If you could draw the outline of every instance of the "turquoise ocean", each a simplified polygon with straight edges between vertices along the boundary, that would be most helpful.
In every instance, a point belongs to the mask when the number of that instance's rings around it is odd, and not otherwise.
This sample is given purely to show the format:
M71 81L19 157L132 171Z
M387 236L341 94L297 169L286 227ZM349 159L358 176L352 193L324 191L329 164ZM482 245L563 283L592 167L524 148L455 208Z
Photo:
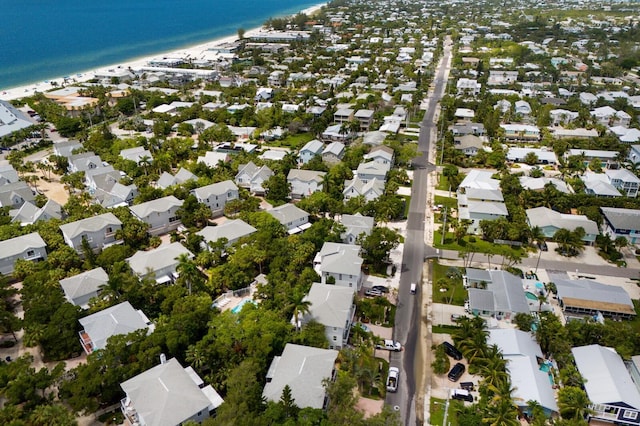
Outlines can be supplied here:
M144 56L182 48L222 37L237 34L239 27L247 30L261 25L268 19L296 13L322 1L296 0L247 0L239 1L217 0L2 0L2 24L0 28L0 90L74 74Z

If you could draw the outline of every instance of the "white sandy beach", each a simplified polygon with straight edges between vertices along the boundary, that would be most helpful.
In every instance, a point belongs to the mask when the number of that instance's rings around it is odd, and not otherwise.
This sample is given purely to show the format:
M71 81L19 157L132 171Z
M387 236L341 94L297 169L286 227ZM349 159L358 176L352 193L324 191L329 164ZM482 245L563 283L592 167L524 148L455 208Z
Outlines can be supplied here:
M147 56L120 63L107 66L92 70L70 74L66 82L63 76L44 81L0 91L0 99L8 101L34 95L37 92L45 92L63 85L71 85L75 83L80 83L88 81L94 78L97 72L118 68L122 69L126 69L130 68L135 69L145 66L151 60L159 58L188 58L193 60L204 59L211 56L211 52L208 52L208 49L238 40L237 34L211 40L200 44L172 51ZM301 12L310 16L322 8L327 3L322 3L302 10ZM245 32L245 37L250 37L265 29L261 26L249 30Z

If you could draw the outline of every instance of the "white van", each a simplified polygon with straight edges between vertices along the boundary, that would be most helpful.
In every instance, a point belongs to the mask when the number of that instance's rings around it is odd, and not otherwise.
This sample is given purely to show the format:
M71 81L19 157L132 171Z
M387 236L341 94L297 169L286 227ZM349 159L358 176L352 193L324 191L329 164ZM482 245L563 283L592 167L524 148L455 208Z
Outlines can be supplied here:
M411 283L410 289L410 293L412 294L416 294L417 288L417 287L416 283Z

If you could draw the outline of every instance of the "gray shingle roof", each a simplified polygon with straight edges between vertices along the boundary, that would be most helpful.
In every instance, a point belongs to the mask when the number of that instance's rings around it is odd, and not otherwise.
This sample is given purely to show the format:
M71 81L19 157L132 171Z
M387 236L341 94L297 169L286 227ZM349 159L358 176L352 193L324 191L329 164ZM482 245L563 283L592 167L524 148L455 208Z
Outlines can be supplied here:
M61 231L71 239L85 232L95 232L103 229L110 225L122 225L122 222L112 213L106 213L104 214L88 218L65 224L60 226Z
M212 195L221 195L226 193L230 191L238 191L238 188L234 182L230 180L224 181L201 187L194 189L193 191L198 198L202 199L206 199Z
M2 241L0 241L0 256L8 258L22 253L26 250L34 248L42 248L46 247L46 243L36 231L32 233L28 234Z
M601 209L608 222L616 228L614 229L627 230L640 230L640 210L616 208L602 207Z
M303 210L292 204L289 203L279 206L267 211L270 214L275 218L282 224L286 226L286 224L291 223L299 219L310 216L309 214Z
M102 267L100 267L79 274L71 277L60 280L60 284L67 298L73 305L84 307L88 304L90 298L96 295L100 287L108 281L109 277Z
M267 382L263 391L263 397L274 402L279 400L285 385L289 385L297 406L301 408L309 407L322 409L324 403L325 391L322 381L327 378L331 378L337 356L339 351L304 346L288 343L281 356L275 356L267 374Z
M117 335L124 335L142 329L149 327L142 315L132 307L130 303L126 301L78 320L93 342L94 350L104 349L106 347L108 338Z
M323 178L326 174L325 172L310 170L295 169L291 169L288 174L287 179L289 181L293 181L291 180L297 179L304 182L314 181L321 185Z
M217 226L208 226L195 234L200 235L204 238L204 242L209 242L216 241L222 238L227 238L228 241L233 241L256 232L257 229L240 219L235 220L231 220L223 223Z
M127 259L132 270L137 274L142 276L147 274L149 271L154 272L167 267L178 264L177 258L182 254L187 254L189 258L193 258L193 254L178 242L162 245L155 249L148 251L139 251Z
M136 216L140 218L144 218L154 213L165 212L174 207L178 207L182 206L183 202L172 195L164 197L135 205L130 207L131 212Z
M178 425L200 412L206 410L211 402L190 376L174 357L165 363L156 366L120 384L139 416L143 418L145 426L173 426Z
M321 272L355 275L359 275L363 261L360 255L360 247L356 245L330 242L325 242L320 252L321 260Z

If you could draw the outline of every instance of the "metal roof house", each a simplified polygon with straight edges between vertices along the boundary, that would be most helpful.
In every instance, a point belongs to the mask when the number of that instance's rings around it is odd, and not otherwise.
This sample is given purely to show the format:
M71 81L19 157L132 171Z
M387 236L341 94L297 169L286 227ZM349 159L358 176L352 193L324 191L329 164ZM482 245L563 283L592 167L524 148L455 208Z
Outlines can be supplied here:
M151 235L162 235L177 229L181 225L181 221L177 215L178 208L182 207L183 201L178 199L175 196L172 195L149 201L129 207L129 209L134 216L149 226L147 232Z
M307 407L321 409L326 408L327 401L325 389L322 382L326 379L333 380L335 371L335 364L338 354L336 350L317 348L287 343L281 356L274 357L267 373L265 386L262 394L267 400L276 401L280 400L284 387L288 385L298 407L303 408Z
M539 226L542 230L546 238L553 238L554 234L560 229L566 229L572 232L579 227L585 229L585 234L582 240L590 244L594 243L597 236L600 232L596 223L583 215L562 214L546 207L538 207L525 210L528 220L531 227Z
M600 207L604 217L605 233L609 235L612 239L619 237L627 238L630 244L635 244L640 243L640 210L605 207Z
M79 332L80 341L86 353L89 354L97 350L104 349L107 345L107 340L111 337L117 335L125 335L143 329L147 329L149 334L156 328L141 310L135 310L130 303L126 301L103 310L78 320L83 327L83 330Z
M518 313L530 313L530 310L523 286L522 279L506 271L494 270L485 271L472 268L467 268L465 278L463 278L468 289L469 299L469 307L474 315L487 316L494 317L500 319L511 320ZM474 288L474 286L482 287L486 285L486 288Z
M627 292L621 287L611 285L607 285L594 281L585 279L573 280L563 279L550 276L556 286L558 301L565 314L589 315L594 316L600 313L604 316L620 319L633 319L636 315L635 309L631 299Z
M172 281L178 277L176 269L179 263L178 259L182 254L186 254L190 259L194 256L188 249L178 242L160 246L152 250L146 251L138 251L132 256L126 259L134 273L141 277L152 275L158 283L167 283Z
M292 204L288 203L268 210L267 212L280 222L287 230L288 234L295 234L307 229L312 225L309 222L309 214L303 210Z
M30 261L39 261L47 259L46 244L37 232L28 234L2 241L0 241L0 274L5 275L13 274L15 262L19 259Z
M110 245L122 243L122 240L117 240L116 233L122 229L122 222L112 213L106 213L101 215L95 216L61 225L60 229L67 244L78 252L82 252L82 239L86 239L90 246L94 251L103 249Z
M345 231L341 236L344 243L351 244L355 244L359 236L363 234L366 236L370 235L374 226L374 217L364 216L359 213L354 214L356 215L344 214L341 216L340 223L345 227Z
M204 238L204 244L217 241L222 238L227 238L227 246L228 246L238 241L239 239L252 234L257 229L240 219L233 220L227 221L217 226L208 226L204 228L196 233Z
M336 286L351 287L359 291L361 287L363 279L363 275L361 271L363 260L360 256L360 247L356 245L329 242L325 242L320 250L314 258L314 267L321 277L322 284L326 284L329 279L334 280Z
M329 284L313 283L310 290L305 299L310 302L310 307L308 313L301 318L301 323L305 324L313 320L325 326L325 335L329 343L329 348L339 350L347 343L352 322L355 314L356 308L353 302L354 296L354 288L342 287Z
M120 384L127 396L121 400L121 409L127 424L142 426L177 426L189 421L199 423L209 417L211 412L220 406L224 401L211 385L204 386L204 382L191 367L183 368L177 360L173 358L167 361L161 356L162 363Z
M585 380L584 387L591 403L589 407L592 411L590 418L600 422L631 426L640 424L640 395L637 385L633 381L622 359L613 348L605 347L596 344L572 348L572 353L574 357L577 369Z
M497 345L507 363L507 370L511 377L511 381L515 390L511 393L514 403L524 412L529 414L528 401L532 400L538 402L543 408L547 416L559 411L550 379L551 372L547 370L540 347L531 334L520 330L512 329L490 329L487 341L488 345Z
M100 287L108 282L109 278L107 274L102 267L99 267L59 281L66 298L70 303L83 309L88 309L90 299L99 295Z

